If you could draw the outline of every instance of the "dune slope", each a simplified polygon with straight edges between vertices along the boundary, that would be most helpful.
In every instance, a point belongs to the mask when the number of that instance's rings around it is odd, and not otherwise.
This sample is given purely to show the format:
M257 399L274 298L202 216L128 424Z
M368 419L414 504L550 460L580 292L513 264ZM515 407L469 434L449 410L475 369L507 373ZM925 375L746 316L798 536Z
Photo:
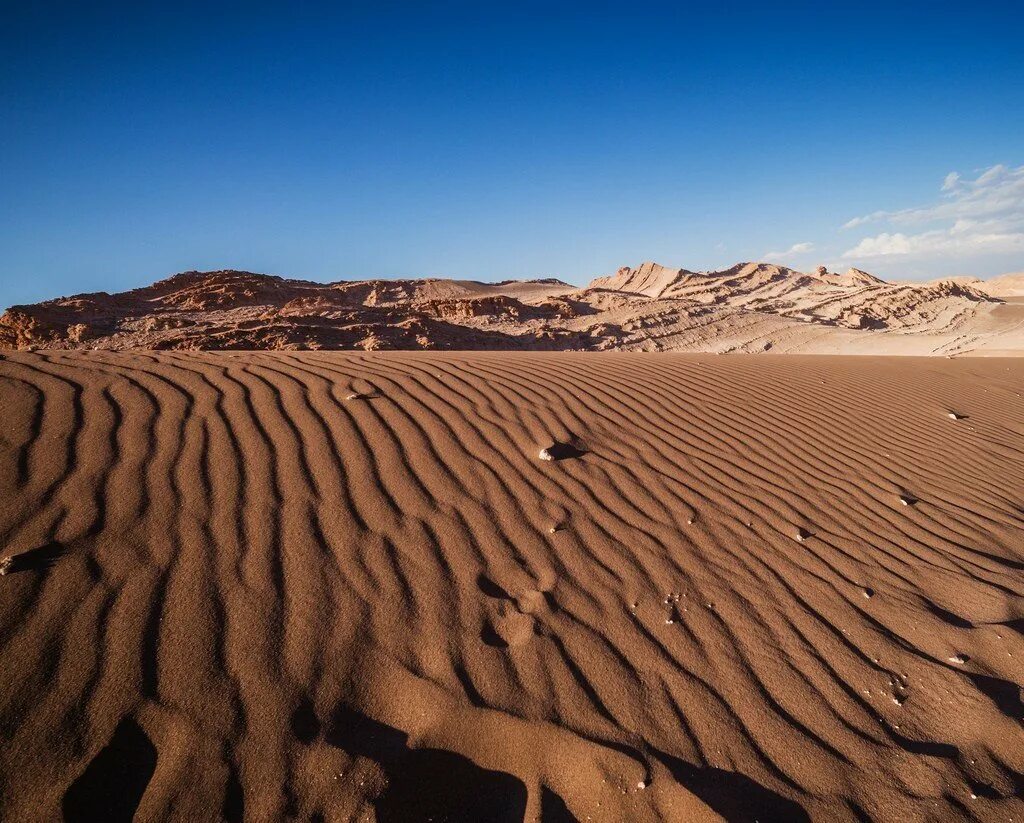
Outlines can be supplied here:
M1024 709L1020 691L1024 638L1024 366L1021 361L536 353L16 353L0 359L0 552L0 818L182 820L1007 820L1024 815Z

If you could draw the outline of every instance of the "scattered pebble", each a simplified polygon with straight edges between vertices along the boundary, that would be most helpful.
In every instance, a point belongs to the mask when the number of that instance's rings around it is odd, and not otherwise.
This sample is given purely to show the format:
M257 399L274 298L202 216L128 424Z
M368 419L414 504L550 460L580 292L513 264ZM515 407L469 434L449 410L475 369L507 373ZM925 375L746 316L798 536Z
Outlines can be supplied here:
M970 658L966 655L961 654L957 654L948 658L948 661L957 665L963 665L967 663Z
M583 456L586 452L585 449L579 447L571 442L564 443L556 442L549 446L540 450L539 455L539 459L546 461L554 461Z
M864 588L863 592L863 596L867 599L873 598L874 594L873 589L869 588Z
M802 527L799 527L795 536L795 538L798 542L802 542L807 539L814 535L808 530Z
M43 546L25 551L0 559L0 576L28 570L42 570L47 568L66 552L65 547L54 541Z
M948 417L953 420L960 420L965 418L966 416L953 411L948 412Z

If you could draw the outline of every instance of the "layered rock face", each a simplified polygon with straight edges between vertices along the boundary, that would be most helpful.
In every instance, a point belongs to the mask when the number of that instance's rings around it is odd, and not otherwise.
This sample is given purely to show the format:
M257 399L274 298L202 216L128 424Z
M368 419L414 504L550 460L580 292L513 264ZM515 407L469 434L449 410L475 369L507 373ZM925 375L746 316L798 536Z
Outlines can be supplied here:
M985 345L1002 330L990 321L991 309L1000 302L977 280L947 280L926 284L887 283L863 271L803 273L778 265L750 261L720 271L698 272L646 263L595 279L584 289L553 279L493 283L445 279L339 281L327 284L238 271L186 272L129 292L81 294L8 309L0 319L0 348L111 349L460 349L778 351L833 351L840 346L855 350L900 336L900 350L909 353L951 353L955 339ZM980 321L985 331L973 334Z

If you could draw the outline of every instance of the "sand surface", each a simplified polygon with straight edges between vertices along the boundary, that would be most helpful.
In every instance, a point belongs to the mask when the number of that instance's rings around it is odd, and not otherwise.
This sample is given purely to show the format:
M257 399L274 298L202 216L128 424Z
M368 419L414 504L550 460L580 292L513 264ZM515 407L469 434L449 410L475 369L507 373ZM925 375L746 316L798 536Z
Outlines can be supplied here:
M0 555L7 560L0 591L0 820L229 820L860 821L1021 820L1024 816L1024 531L1024 361L1003 359L527 353L214 353L12 352L0 359Z

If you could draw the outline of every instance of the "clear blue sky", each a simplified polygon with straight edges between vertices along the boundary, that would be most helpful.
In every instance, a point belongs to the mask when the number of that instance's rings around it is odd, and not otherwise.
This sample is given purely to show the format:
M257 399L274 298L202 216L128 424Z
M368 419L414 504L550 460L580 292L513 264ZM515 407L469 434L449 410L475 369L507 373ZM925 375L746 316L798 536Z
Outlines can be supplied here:
M555 276L577 282L647 259L703 270L770 255L798 267L859 265L889 278L1024 270L1024 16L1019 3L731 5L548 3L128 4L4 3L0 15L0 302L4 305L85 291L127 289L187 269L237 268L324 280L385 276L448 276L485 279Z

